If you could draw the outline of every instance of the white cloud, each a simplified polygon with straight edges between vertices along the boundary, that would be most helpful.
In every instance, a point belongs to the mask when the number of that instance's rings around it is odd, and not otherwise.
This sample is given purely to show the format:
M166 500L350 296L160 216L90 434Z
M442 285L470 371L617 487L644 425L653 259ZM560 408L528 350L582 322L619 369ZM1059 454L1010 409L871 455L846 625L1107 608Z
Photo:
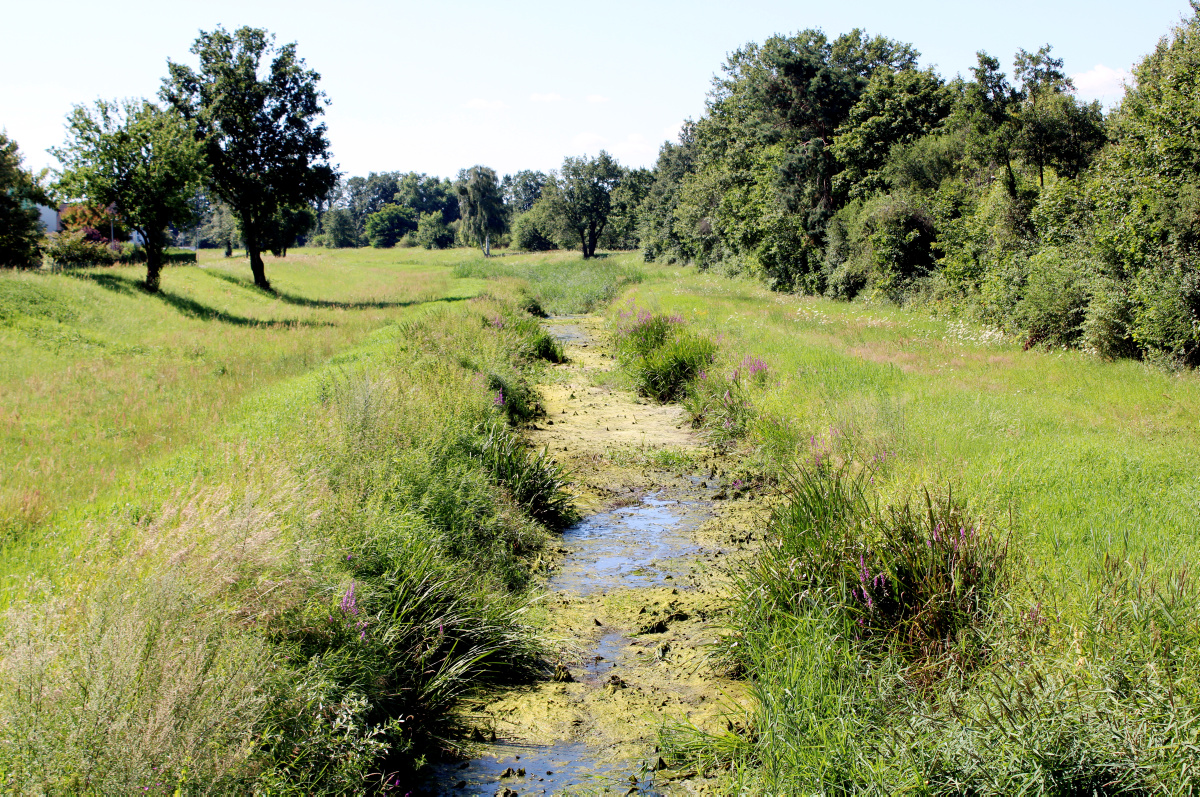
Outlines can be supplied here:
M596 94L591 94L587 96L586 100L588 103L597 104L604 103L608 102L610 98L602 95Z
M464 107L471 109L484 110L501 110L508 107L504 102L497 100L488 100L480 98L473 98L466 103Z
M556 93L534 93L529 96L529 101L537 103L550 103L562 101L562 96Z
M1124 84L1132 82L1132 76L1128 71L1114 69L1098 63L1090 70L1071 76L1081 100L1100 100L1105 104L1115 103L1124 95Z

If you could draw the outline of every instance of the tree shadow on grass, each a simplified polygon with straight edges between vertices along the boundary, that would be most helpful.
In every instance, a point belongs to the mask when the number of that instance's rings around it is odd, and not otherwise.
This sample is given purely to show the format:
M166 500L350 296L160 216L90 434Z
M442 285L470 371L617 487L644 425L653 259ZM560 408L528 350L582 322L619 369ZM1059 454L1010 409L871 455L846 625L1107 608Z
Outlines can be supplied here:
M393 301L338 301L313 299L273 288L263 289L249 280L229 274L205 269L204 274L256 293L266 298L276 299L291 305L320 309L337 309L350 310L403 308L433 302L452 302L465 301L470 296L454 296L424 299L419 298L407 300Z
M288 326L321 327L334 326L333 322L302 319L256 319L234 314L208 306L188 297L160 289L159 293L149 293L144 290L144 282L111 273L77 273L76 278L89 280L105 289L121 295L130 296L142 296L157 299L172 307L185 316L200 320L210 320L232 325L246 327L284 327Z

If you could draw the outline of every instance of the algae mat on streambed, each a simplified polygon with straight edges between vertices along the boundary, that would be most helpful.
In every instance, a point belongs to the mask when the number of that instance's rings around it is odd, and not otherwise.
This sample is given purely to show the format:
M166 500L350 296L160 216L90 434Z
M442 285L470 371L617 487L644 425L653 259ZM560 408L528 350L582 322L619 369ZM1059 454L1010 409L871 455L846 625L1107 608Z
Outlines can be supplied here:
M713 792L716 784L688 773L663 770L655 747L663 724L684 720L705 728L724 727L730 708L743 700L741 685L712 671L706 649L721 631L726 585L720 573L734 558L745 555L745 542L762 521L762 508L752 500L728 501L723 465L690 429L680 407L648 403L627 391L605 387L616 364L604 343L598 318L552 319L546 326L564 344L569 358L540 389L548 416L528 432L534 446L546 446L574 473L578 504L589 516L563 533L541 607L545 632L557 655L555 680L482 696L464 705L462 717L485 741L470 761L439 764L428 794L575 794L598 793L688 794ZM653 466L665 450L690 463L691 476Z

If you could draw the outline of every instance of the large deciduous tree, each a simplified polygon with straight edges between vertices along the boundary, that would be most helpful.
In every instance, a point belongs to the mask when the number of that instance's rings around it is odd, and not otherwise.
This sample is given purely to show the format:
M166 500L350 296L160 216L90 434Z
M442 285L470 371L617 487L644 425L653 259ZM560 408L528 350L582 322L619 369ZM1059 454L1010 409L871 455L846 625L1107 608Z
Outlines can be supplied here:
M63 194L99 206L113 206L125 226L140 233L146 253L147 272L145 286L149 292L158 292L164 251L168 242L168 225L190 221L194 212L189 201L203 174L203 158L192 125L172 110L165 110L144 100L121 103L99 101L93 109L77 105L68 118L66 144L51 151L64 166L59 188Z
M473 240L481 245L485 256L490 256L490 238L493 233L501 233L505 228L506 216L501 188L495 171L487 167L476 165L461 173L455 187L463 229L468 239Z
M297 56L295 43L275 47L273 35L259 29L243 27L231 34L221 28L200 34L190 51L199 57L199 69L168 61L169 76L164 79L161 96L194 123L209 165L209 184L212 192L230 205L239 222L256 285L269 288L261 253L272 246L271 236L279 210L317 200L326 195L338 178L331 163L324 123L314 123L327 101L317 86L320 77Z
M597 157L565 158L558 181L548 186L552 206L562 226L579 238L584 258L594 257L599 238L603 233L612 209L612 193L622 178L622 169L616 160L602 150Z
M0 267L19 268L37 268L41 263L40 241L43 235L37 208L37 204L49 204L49 198L36 177L21 167L21 158L17 144L0 131Z

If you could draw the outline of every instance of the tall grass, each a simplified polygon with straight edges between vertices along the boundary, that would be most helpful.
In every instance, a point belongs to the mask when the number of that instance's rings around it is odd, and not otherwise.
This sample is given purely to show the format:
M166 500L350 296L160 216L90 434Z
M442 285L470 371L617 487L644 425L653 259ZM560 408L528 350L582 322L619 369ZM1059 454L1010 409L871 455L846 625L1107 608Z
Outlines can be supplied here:
M630 373L639 392L661 402L676 400L686 395L689 386L715 358L717 349L715 342L704 336L698 335L683 327L681 317L653 313L630 305L627 309L620 310L614 331L618 358L625 369Z
M490 681L528 677L543 668L536 636L524 620L527 585L549 532L573 514L561 472L549 457L526 452L506 425L521 422L509 396L525 395L525 413L538 412L532 382L542 361L535 325L482 323L496 312L519 323L522 311L492 298L459 307L428 308L402 325L384 324L316 372L257 393L222 433L138 473L137 487L75 515L58 514L43 521L48 532L29 568L45 567L44 575L23 579L10 569L0 677L0 768L8 788L21 792L348 792L407 783L426 756L461 743L446 711L462 694ZM154 298L132 297L127 309L154 313ZM493 381L502 380L508 395L499 403ZM322 306L317 313L359 312Z
M1195 470L1196 429L1186 421L1200 406L1200 384L1191 376L1170 375L1128 363L1105 363L1071 352L1026 351L993 331L910 311L769 295L749 282L719 281L684 271L654 269L630 296L720 338L725 365L706 374L728 383L738 357L753 356L770 364L770 376L759 386L739 377L747 410L743 452L756 466L779 476L789 492L755 561L743 570L724 662L747 677L754 708L725 734L711 737L683 727L667 734L670 755L726 771L733 786L754 793L1193 793L1200 785L1196 766L1200 696L1193 663L1200 654L1200 621L1192 607L1199 593L1190 573L1200 512L1186 497L1200 489ZM737 418L719 393L700 401L693 413ZM790 483L784 476L796 467L810 474Z

